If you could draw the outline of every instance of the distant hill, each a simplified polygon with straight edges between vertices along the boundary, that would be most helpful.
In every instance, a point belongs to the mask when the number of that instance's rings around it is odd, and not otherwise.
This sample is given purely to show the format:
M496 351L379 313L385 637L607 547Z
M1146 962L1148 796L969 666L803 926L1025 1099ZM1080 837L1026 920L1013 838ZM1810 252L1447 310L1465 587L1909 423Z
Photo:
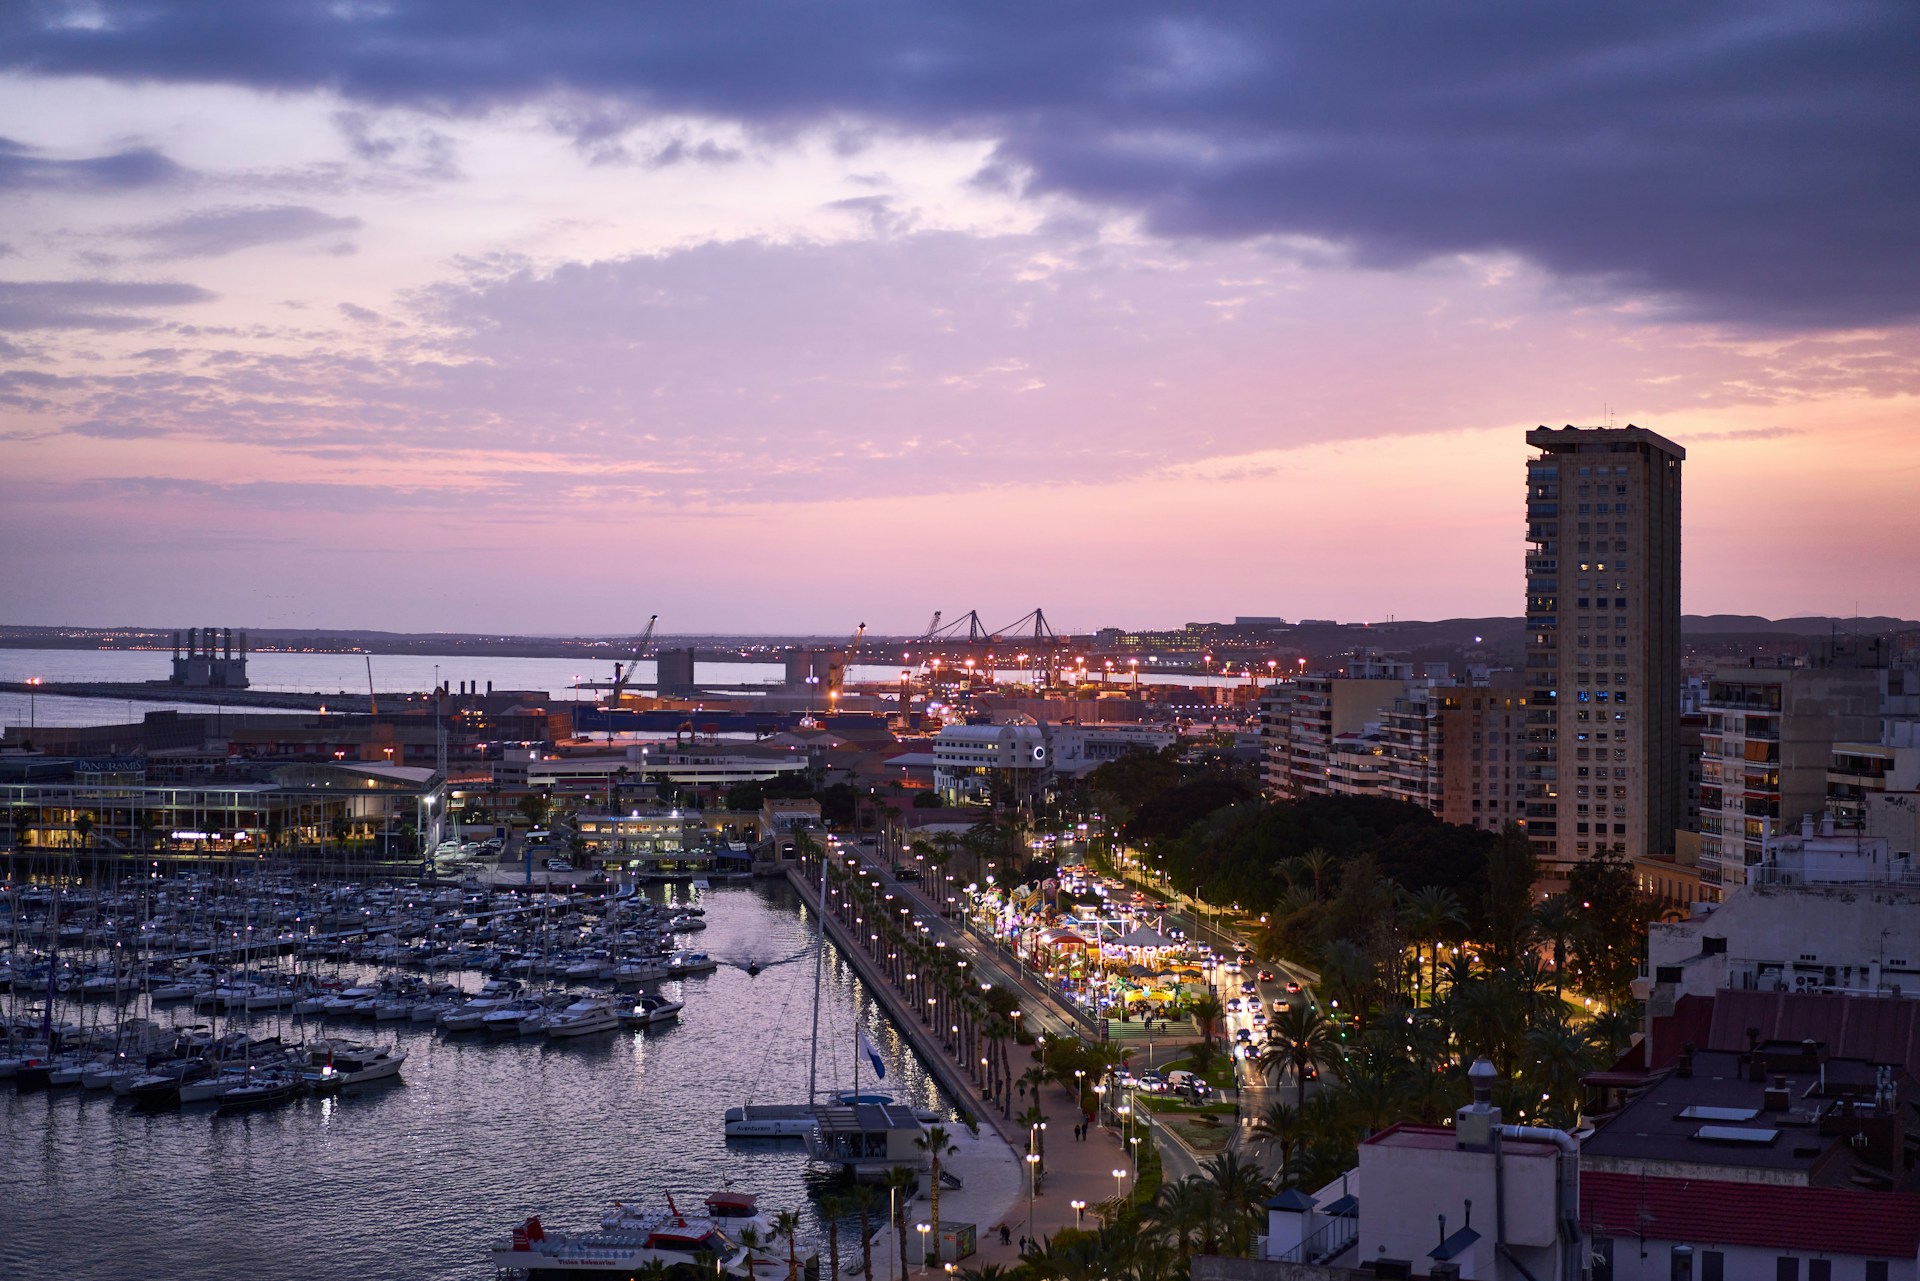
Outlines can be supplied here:
M1751 634L1786 634L1809 637L1823 637L1838 633L1842 635L1881 635L1920 629L1920 621L1878 616L1838 618L1811 616L1772 620L1760 616L1718 614L1714 615L1682 615L1682 635Z

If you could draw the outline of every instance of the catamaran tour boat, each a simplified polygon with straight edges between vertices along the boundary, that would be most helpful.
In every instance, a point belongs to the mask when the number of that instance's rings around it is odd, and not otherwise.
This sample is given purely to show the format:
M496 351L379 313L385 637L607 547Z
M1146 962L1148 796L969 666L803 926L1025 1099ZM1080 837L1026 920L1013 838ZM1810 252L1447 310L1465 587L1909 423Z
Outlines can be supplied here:
M549 1233L536 1215L513 1229L509 1242L490 1248L493 1265L532 1278L634 1276L656 1261L669 1268L683 1263L736 1276L752 1276L750 1254L727 1235L745 1226L765 1227L750 1196L720 1192L707 1200L705 1215L682 1215L669 1196L667 1210L647 1210L617 1202L602 1217L599 1231L574 1234Z

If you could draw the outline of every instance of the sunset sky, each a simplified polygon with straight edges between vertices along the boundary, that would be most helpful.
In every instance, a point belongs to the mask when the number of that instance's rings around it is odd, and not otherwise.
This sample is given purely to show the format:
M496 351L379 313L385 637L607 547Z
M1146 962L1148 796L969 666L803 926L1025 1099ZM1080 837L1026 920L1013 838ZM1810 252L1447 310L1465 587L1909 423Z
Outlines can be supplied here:
M1006 622L1041 604L1062 631L1262 614L1363 619L1520 613L1525 428L1636 422L1686 446L1684 607L1690 612L1920 614L1920 6L1891 3L1337 5L1084 3L508 4L477 0L71 2L0 6L0 622L547 632L698 631L914 631L935 608Z

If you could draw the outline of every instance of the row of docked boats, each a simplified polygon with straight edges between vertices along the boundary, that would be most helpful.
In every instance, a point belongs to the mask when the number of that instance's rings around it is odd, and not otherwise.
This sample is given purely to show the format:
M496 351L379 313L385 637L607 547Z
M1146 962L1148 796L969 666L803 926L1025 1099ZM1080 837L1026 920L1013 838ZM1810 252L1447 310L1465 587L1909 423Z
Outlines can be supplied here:
M259 1037L242 1030L216 1035L206 1026L167 1030L146 1019L133 1019L116 1028L111 1040L55 1031L42 1043L11 1037L12 1051L0 1058L0 1077L21 1092L62 1089L106 1090L149 1108L209 1103L223 1112L244 1111L286 1102L310 1092L327 1093L398 1076L408 1054L398 1046L376 1046L341 1038L318 1038L299 1045L284 1044L278 1036Z

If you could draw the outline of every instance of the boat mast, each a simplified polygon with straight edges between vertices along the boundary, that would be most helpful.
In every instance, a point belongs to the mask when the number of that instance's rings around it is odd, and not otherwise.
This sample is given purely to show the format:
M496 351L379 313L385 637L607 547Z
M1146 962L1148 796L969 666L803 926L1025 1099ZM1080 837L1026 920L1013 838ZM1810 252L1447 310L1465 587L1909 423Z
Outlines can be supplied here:
M818 847L821 867L817 928L819 932L816 945L816 967L814 983L809 1071L809 1107L817 1102L817 1067L819 1040L820 1008L825 946L825 934L824 919L826 910L828 854L825 847Z

